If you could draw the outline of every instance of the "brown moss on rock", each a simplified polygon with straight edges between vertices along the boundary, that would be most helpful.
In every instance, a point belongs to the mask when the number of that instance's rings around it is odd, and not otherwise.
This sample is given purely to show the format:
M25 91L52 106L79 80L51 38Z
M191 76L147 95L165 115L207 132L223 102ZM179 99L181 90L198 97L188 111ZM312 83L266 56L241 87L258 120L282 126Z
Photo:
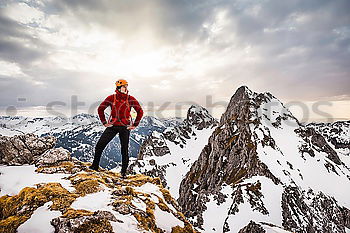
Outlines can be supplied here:
M149 198L148 197L144 199L143 200L143 201L146 205L146 212L142 211L135 211L133 214L133 215L136 219L138 221L139 227L147 231L155 232L159 233L164 232L156 226L154 212L155 207L155 203Z
M162 187L161 189L160 187L160 191L161 191L166 202L170 204L176 208L174 209L179 209L177 202L171 195L168 189L166 189Z
M128 186L125 188L127 195L136 196L136 194L133 188L129 186Z
M69 161L64 161L60 162L56 165L43 165L39 167L35 170L36 172L45 173L53 173L50 171L60 172L69 173L73 173L73 169L75 168L75 164L73 162Z
M68 178L71 182L74 185L79 184L81 182L88 180L95 180L102 184L107 185L106 181L105 183L104 175L100 174L92 173L79 173L72 175Z
M159 199L159 203L157 204L160 209L167 212L171 212L169 207L161 200L163 199Z
M94 193L99 191L103 189L100 186L98 181L96 180L85 180L83 181L78 183L74 185L75 189L76 189L76 193L81 194L79 195L84 196L87 194Z
M137 175L130 176L126 179L121 180L122 184L132 186L141 186L146 183L151 183L157 185L161 185L161 181L159 177L154 178L147 176L146 176L142 174L135 174Z
M5 219L6 220L1 220L0 223L0 233L16 233L17 231L18 226L20 225L29 219L31 217L23 216L11 216Z
M36 188L30 187L26 187L21 190L18 195L11 196L7 195L0 197L0 224L1 228L8 229L17 229L19 225L26 221L33 213L38 207L43 206L46 202L50 201L54 202L53 203L50 210L56 210L63 211L70 206L77 196L64 189L60 183L50 183L46 184L41 184Z
M172 230L171 233L194 233L198 232L194 230L190 224L185 224L184 227L177 226L173 227L172 226Z
M61 216L65 218L70 218L70 219L79 217L84 216L88 216L93 215L93 212L86 210L80 210L82 209L77 210L72 208L68 208L66 212Z

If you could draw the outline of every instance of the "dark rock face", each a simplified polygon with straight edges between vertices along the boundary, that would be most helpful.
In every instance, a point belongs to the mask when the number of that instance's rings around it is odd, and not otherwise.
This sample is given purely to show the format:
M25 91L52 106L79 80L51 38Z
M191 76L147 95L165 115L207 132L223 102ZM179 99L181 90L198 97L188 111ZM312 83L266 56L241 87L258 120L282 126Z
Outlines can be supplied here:
M283 226L288 230L295 232L323 232L327 233L336 232L345 232L345 227L349 228L350 210L339 206L336 200L332 197L327 196L321 192L315 194L311 189L307 191L300 190L298 187L287 186L285 189L282 196L283 220Z
M163 134L157 132L153 132L152 134L147 137L142 145L141 144L140 150L138 154L138 159L142 160L145 157L158 156L162 156L168 153L169 153L169 149L166 144L165 142L165 138Z
M259 122L256 115L251 110L251 108L256 108L256 104L258 104L266 98L263 94L255 97L253 102L250 90L245 87L239 88L231 99L226 111L221 117L219 125L209 139L208 143L203 149L198 159L192 166L190 171L181 182L179 203L182 207L184 214L189 217L197 216L197 223L199 227L203 222L201 214L205 208L204 204L208 201L206 197L209 193L217 194L221 188L222 183L234 185L243 179L258 175L266 176L272 179L276 183L280 182L268 169L266 165L260 162L257 155L255 143L251 139L251 135L249 123L258 124ZM192 192L195 183L197 194Z
M212 117L206 109L198 105L192 105L188 110L186 119L177 127L172 128L168 129L163 132L165 138L168 140L173 142L181 147L186 144L186 140L192 136L196 136L194 134L194 129L203 130L201 129L212 127L217 125L218 123L216 119Z
M93 215L76 217L77 218L70 218L58 217L51 220L51 225L55 226L55 233L60 233L81 232L95 232L113 233L112 225L108 221L120 221L122 220L117 220L115 216L111 212L107 211L96 211Z
M299 168L287 161L285 166L277 160L277 166L281 166L282 175L271 171L280 171L270 167L260 160L262 155L257 153L263 148L268 147L261 152L266 154L264 158L275 158L267 155L268 151L277 154L283 158L285 156L276 141L288 144L288 140L279 140L271 136L273 132L283 132L275 135L283 135L284 130L290 130L298 141L295 145L301 146L295 148L296 152L295 156L299 156L305 160L321 155L326 157L324 166L328 172L340 175L349 169L342 161L337 153L321 133L309 126L303 126L289 111L271 111L268 117L268 110L264 111L264 106L280 105L283 110L285 106L269 93L254 93L244 86L239 88L232 97L228 106L221 118L219 125L211 135L207 145L203 148L197 161L193 163L190 170L183 179L180 186L180 196L178 200L184 214L191 219L193 225L203 230L204 219L203 214L207 209L207 204L210 200L209 196L214 197L218 205L226 199L221 192L222 188L227 185L232 186L232 204L226 216L239 214L239 206L247 200L252 210L257 211L264 215L269 215L269 211L264 204L264 196L269 195L269 192L262 193L258 183L248 184L244 181L253 177L266 177L283 190L282 202L275 205L281 205L282 225L284 229L296 232L344 232L349 223L349 210L341 205L332 197L321 192L315 193L311 190L303 190L292 180L304 180ZM259 233L262 229L252 222L242 229L242 232L249 232L254 228ZM223 232L230 232L229 223L225 220L223 226ZM290 184L286 184L285 176L290 180ZM286 129L286 122L293 124Z
M301 127L295 132L297 133L303 138L308 145L307 147L311 148L313 144L318 150L325 152L330 160L339 165L343 164L337 154L337 152L332 149L321 134L317 133L314 128L309 127L303 128L305 127ZM312 153L314 152L309 152Z
M350 150L350 130L349 132L350 125L350 121L337 121L339 122L327 123L313 123L307 124L307 127L314 128L316 132L322 135L330 144L334 146L335 149L345 149Z
M11 165L15 165L32 164L37 156L54 147L56 142L56 138L52 136L43 137L41 138L36 135L32 134L26 134L24 135L16 135L12 137L0 136L0 164Z

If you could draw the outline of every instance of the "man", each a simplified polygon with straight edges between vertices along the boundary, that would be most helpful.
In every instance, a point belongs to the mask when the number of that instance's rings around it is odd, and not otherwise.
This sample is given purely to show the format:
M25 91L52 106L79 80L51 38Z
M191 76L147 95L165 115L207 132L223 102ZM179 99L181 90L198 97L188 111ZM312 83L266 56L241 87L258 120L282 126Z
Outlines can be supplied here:
M104 149L111 140L119 133L120 143L121 143L122 165L121 174L123 178L126 178L126 173L129 161L128 150L130 130L134 129L138 126L141 119L143 115L143 111L140 105L136 99L132 96L128 94L128 82L123 79L119 79L116 83L116 87L115 94L109 96L99 105L98 110L98 114L100 119L102 123L106 128L102 134L96 145L95 150L95 154L94 159L92 165L88 168L98 171L100 158ZM111 113L107 122L105 118L104 111L109 105L111 108ZM130 113L131 107L134 108L137 113L135 121L133 123Z

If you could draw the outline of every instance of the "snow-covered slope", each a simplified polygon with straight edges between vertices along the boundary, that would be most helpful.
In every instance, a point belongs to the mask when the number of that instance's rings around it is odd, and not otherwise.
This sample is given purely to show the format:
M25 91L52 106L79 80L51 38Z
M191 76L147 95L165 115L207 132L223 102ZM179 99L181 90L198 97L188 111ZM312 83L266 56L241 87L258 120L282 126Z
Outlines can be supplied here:
M202 149L207 142L215 127L218 123L208 112L206 109L198 105L193 105L188 109L186 119L179 126L168 128L162 133L154 132L147 138L141 147L139 154L138 159L131 164L130 168L133 172L146 174L153 177L160 177L163 183L170 191L174 198L178 198L179 194L179 188L181 180L191 167L192 163L196 161Z
M58 117L29 117L17 116L13 117L7 116L0 116L0 135L8 136L19 135L26 133L33 133L39 136L44 136L51 135L57 137L57 146L65 148L71 152L73 157L75 157L82 161L92 161L94 153L94 148L100 136L105 129L101 124L97 115L86 114L82 113L70 118ZM163 132L166 128L176 126L182 122L181 118L158 119L151 116L144 116L136 129L131 131L129 149L130 157L136 157L138 153L141 144L148 135L154 131ZM110 169L116 166L121 160L119 137L117 135L109 144L104 151L100 163L102 167Z
M102 169L98 172L88 169L89 163L85 163L71 157L69 151L63 148L48 148L44 145L53 146L53 137L38 138L31 135L22 135L24 141L30 150L22 154L16 154L16 156L26 156L26 158L18 158L16 166L0 165L0 232L13 233L25 233L72 232L124 232L128 233L145 232L195 232L190 224L179 210L179 206L168 190L163 187L159 178L153 178L139 174L122 179L119 173ZM10 144L6 150L1 150L2 162L13 157ZM14 140L1 138L5 141L9 142Z
M295 117L285 108L281 102L269 93L256 93L243 86L238 89L231 99L226 111L221 117L219 125L214 131L198 158L180 184L180 196L178 200L185 214L197 228L207 232L256 232L247 230L249 225L258 225L266 231L272 231L271 227L278 227L295 232L344 232L350 228L350 183L349 154L337 153L322 135L316 132L314 128L301 125Z

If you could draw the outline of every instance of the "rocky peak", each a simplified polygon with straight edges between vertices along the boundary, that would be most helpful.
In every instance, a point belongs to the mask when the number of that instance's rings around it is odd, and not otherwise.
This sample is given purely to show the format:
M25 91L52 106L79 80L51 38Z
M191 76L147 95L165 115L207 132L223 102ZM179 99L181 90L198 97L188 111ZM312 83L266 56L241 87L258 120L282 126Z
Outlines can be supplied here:
M206 128L211 128L216 127L218 123L216 119L212 117L209 113L204 107L197 105L193 105L188 109L186 118L178 127L170 128L166 129L163 133L165 138L172 141L176 144L178 144L182 147L186 143L186 139L188 139L195 135L195 130L202 130Z
M209 113L204 107L197 105L192 105L188 110L186 119L183 120L183 122L176 126L167 128L161 133L155 131L147 137L141 147L138 155L138 159L143 159L144 157L157 156L162 156L167 153L169 153L169 149L164 141L166 140L170 141L182 147L186 144L186 140L196 136L196 131L200 131L204 129L210 128L214 128L218 123L216 119L212 117Z
M242 87L239 87L231 98L225 112L224 113L221 117L220 120L220 125L222 125L226 123L226 122L235 118L237 119L239 114L242 113L242 117L246 118L247 112L246 110L250 110L245 108L249 107L250 100L257 94L252 92L249 88L245 86L240 86Z
M220 126L227 124L229 122L235 121L240 122L238 121L244 122L248 124L252 123L257 124L262 120L267 121L277 128L280 125L282 120L288 120L292 124L296 125L300 125L299 121L295 118L289 110L275 97L271 93L267 92L261 93L257 93L252 91L246 86L239 87L231 98L226 110L223 114L220 119Z
M340 179L348 182L349 169L341 161L334 149L328 145L322 136L314 131L303 127L298 121L283 105L279 100L269 93L255 93L245 86L241 86L232 96L225 112L220 119L219 125L214 131L198 157L182 181L180 187L180 196L178 200L186 216L191 219L194 226L204 229L204 222L203 213L208 214L208 208L214 199L219 207L221 203L232 203L227 214L227 218L221 221L225 223L215 231L231 232L229 219L239 214L239 209L242 203L248 202L249 207L263 216L272 215L264 204L264 195L276 195L281 201L282 191L274 194L274 189L284 190L284 186L290 185L294 187L306 186L305 176L309 173L307 168L302 172L303 165L308 159L305 152L312 157L320 156L314 163L325 163L314 167L322 166L318 170L326 175L328 171L335 174L344 174ZM288 210L293 204L290 198L290 203L282 207L283 221L279 223L286 229L299 232L292 221ZM322 222L318 222L312 230L317 231L323 228ZM313 224L306 220L307 214L297 217L303 219L304 224ZM327 216L326 209L318 210L318 215ZM276 187L266 193L262 191L267 186ZM349 219L343 213L339 210L339 215ZM309 205L305 197L303 205ZM233 220L231 226L238 227ZM345 225L341 225L338 229L344 229ZM305 227L302 231L309 230ZM326 199L332 198L326 195ZM325 228L327 232L331 228ZM336 224L336 219L332 224Z
M187 116L185 120L184 121L184 125L190 126L194 126L198 129L200 130L209 126L211 126L216 123L216 119L211 116L207 109L199 105L191 105L187 112Z

